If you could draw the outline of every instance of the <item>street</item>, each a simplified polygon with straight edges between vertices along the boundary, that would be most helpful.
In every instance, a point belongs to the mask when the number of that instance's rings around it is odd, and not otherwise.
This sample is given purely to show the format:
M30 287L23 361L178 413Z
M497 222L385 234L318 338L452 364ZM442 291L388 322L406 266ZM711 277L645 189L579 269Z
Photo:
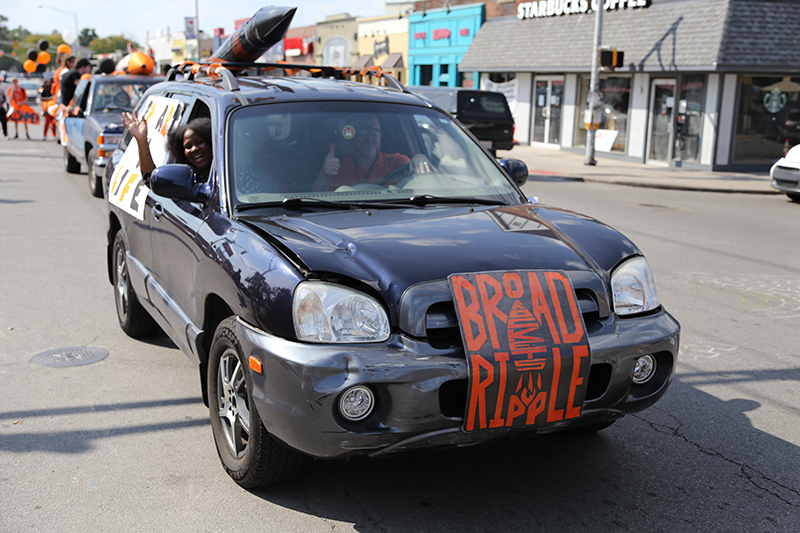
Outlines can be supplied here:
M800 321L800 207L782 195L725 194L654 189L554 179L530 181L523 190L543 202L588 214L623 232L643 250L652 267L661 302L683 325L677 374L666 396L650 410L623 418L605 431L590 435L563 434L513 440L480 447L414 454L379 460L310 461L302 475L284 484L253 492L241 489L226 475L217 456L195 366L162 334L142 341L128 338L119 327L106 266L106 218L103 200L91 197L86 174L65 173L61 146L52 141L0 141L0 272L0 399L0 531L354 531L363 532L454 531L798 531L800 525L800 353L795 337ZM108 351L108 357L92 364L57 368L31 362L41 352L68 347L97 347ZM41 136L41 127L32 127L32 137Z

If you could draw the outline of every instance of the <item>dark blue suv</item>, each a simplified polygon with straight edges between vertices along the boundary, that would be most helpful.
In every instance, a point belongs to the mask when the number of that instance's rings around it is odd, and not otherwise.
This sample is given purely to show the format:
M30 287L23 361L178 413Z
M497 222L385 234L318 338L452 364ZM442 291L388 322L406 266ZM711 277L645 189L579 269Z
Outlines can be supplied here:
M127 133L104 175L109 209L108 265L121 327L131 336L146 335L157 324L198 367L219 456L227 472L244 487L277 482L296 474L304 458L339 458L356 455L380 456L415 449L474 444L522 433L533 434L576 428L600 430L626 414L650 407L664 394L672 378L678 353L679 324L659 303L647 261L631 240L590 217L529 201L520 190L528 170L519 160L495 160L481 143L446 112L384 75L385 87L348 81L346 72L315 66L294 76L232 75L235 70L209 65L149 88L136 110L148 120L150 150L157 168L149 177L140 172L136 141ZM173 163L164 142L170 131L199 117L210 119L213 162L206 176L198 176L191 165Z

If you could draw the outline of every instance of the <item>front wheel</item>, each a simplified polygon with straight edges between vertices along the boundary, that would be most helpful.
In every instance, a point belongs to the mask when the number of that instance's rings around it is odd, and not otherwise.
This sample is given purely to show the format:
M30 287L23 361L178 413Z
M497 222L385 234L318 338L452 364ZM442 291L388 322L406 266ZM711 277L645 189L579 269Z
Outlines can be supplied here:
M787 195L793 202L800 203L800 194L796 193L786 193Z
M209 357L207 381L211 426L219 457L227 473L243 488L254 488L284 481L298 474L302 466L302 456L296 451L275 440L264 427L253 401L252 392L253 384L247 361L236 333L236 318L232 317L220 323L214 336Z
M64 150L64 160L65 170L69 173L75 174L80 173L81 165L79 160L70 154L68 149L65 145Z
M121 230L116 234L112 251L113 262L113 283L115 291L115 300L119 324L121 328L128 335L135 338L149 334L155 329L155 323L152 318L139 302L131 282L128 268L125 242Z

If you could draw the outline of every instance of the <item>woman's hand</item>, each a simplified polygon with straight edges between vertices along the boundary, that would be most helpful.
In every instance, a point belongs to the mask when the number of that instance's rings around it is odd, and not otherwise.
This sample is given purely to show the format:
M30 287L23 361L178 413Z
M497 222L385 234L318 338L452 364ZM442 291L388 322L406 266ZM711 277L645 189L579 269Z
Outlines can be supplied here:
M128 112L122 112L122 121L125 128L129 130L133 136L138 141L142 141L146 142L147 138L147 126L145 118L138 118L134 113Z

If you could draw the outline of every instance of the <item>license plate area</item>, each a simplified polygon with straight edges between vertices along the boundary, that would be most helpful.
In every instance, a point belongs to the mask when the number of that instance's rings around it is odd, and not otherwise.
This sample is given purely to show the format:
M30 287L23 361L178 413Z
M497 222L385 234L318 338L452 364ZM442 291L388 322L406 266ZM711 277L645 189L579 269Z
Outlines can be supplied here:
M561 271L499 271L450 275L449 279L458 318L468 366L468 388L467 407L462 428L465 432L514 427L539 428L578 418L581 414L587 388L591 362L589 343L578 300L568 277Z

